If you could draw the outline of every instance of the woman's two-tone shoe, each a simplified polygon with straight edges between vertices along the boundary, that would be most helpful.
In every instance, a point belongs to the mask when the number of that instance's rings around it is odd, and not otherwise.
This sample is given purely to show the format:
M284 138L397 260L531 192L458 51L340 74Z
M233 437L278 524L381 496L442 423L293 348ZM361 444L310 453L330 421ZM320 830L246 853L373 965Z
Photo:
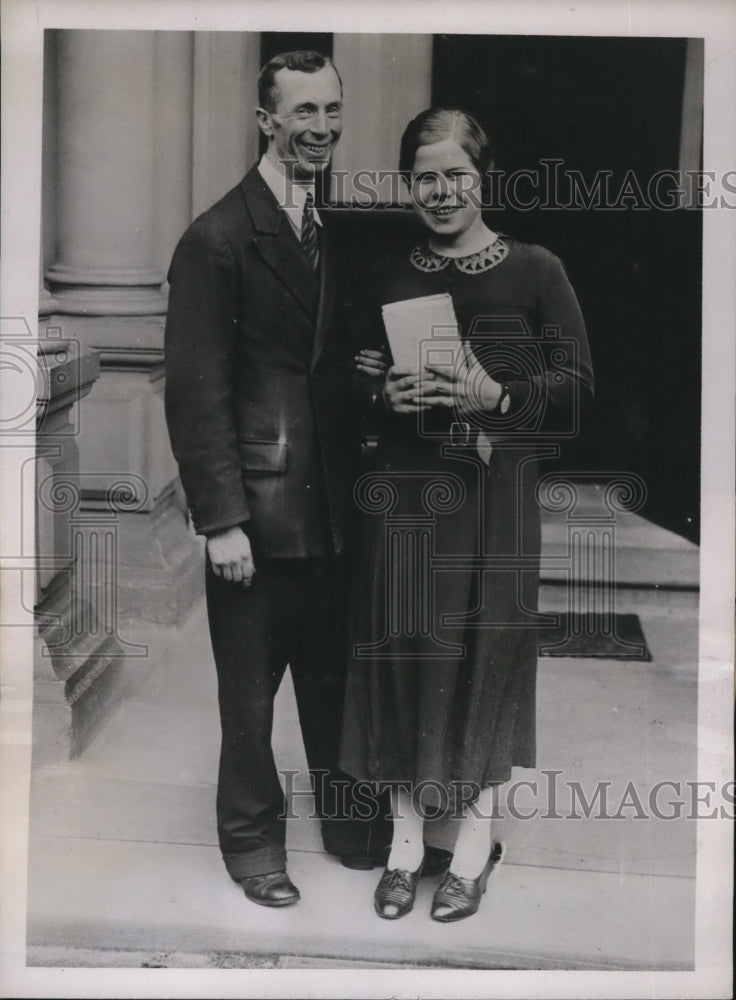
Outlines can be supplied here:
M491 871L501 863L505 852L504 845L500 842L494 842L487 862L479 876L475 879L462 878L448 871L435 892L431 910L432 919L442 922L451 922L463 919L477 913L481 899L486 890L487 881Z
M376 888L374 895L374 904L377 915L385 919L398 919L411 911L414 905L417 887L424 861L414 873L398 868L385 870Z

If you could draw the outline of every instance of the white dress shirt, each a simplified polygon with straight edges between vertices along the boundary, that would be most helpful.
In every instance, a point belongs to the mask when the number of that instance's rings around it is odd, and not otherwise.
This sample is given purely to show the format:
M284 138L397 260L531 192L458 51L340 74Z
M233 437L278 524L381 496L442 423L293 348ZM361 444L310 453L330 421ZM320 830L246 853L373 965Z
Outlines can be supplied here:
M304 185L292 182L288 179L283 168L264 155L258 165L258 171L267 185L274 195L280 207L285 213L300 242L304 207L308 191L312 194L313 204L315 191L314 184ZM314 220L318 225L322 225L318 213L315 207L314 212Z

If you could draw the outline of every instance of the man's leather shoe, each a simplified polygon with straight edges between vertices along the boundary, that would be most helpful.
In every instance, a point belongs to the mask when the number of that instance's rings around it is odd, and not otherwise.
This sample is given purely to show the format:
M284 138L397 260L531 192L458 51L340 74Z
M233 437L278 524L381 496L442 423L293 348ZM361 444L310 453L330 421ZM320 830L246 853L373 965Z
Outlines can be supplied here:
M297 902L300 898L300 893L291 881L285 871L277 871L265 874L242 878L238 880L242 886L248 899L260 905L274 907L286 906Z

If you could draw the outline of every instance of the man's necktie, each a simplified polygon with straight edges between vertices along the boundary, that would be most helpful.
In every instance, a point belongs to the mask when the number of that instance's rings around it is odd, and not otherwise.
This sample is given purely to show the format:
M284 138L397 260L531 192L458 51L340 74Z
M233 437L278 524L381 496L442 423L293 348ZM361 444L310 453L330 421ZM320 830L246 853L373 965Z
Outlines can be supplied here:
M313 268L316 269L319 261L319 250L317 229L314 217L313 204L313 196L311 192L307 192L302 218L301 241L305 253Z

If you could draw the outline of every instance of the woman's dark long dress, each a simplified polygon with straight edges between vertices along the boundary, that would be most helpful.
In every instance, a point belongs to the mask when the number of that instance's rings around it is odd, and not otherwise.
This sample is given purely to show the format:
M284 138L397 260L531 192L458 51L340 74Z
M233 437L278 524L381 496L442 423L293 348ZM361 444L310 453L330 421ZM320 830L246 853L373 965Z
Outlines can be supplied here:
M409 415L386 414L372 378L355 376L354 396L360 408L378 415L379 439L374 468L360 480L355 491L362 517L361 542L355 572L341 767L356 778L382 782L410 782L423 802L446 809L454 792L471 801L482 787L509 779L511 766L535 766L536 613L539 575L540 521L536 499L537 455L576 430L582 404L592 393L592 367L582 314L560 260L544 248L501 237L486 251L453 262L420 245L402 257L380 260L366 277L363 301L355 308L353 347L388 347L380 307L386 303L446 292L451 296L463 340L470 343L483 367L509 388L510 406L506 415L469 417L444 409Z

